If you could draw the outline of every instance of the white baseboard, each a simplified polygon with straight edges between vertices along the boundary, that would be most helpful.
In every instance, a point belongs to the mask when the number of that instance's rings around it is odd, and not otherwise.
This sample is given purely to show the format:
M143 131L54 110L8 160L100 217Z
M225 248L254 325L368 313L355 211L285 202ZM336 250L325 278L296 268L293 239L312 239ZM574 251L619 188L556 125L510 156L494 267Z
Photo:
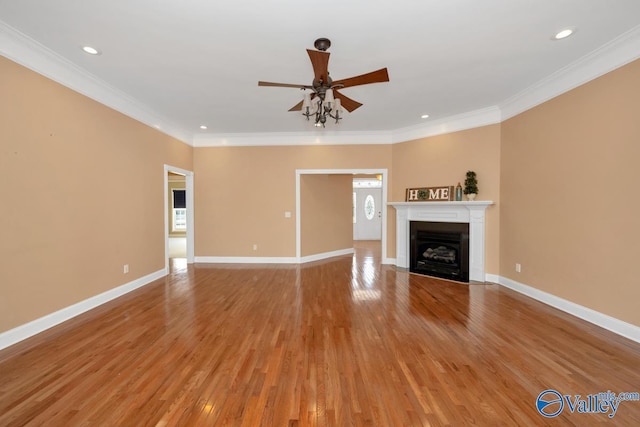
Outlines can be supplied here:
M506 287L556 308L579 318L594 324L636 342L640 343L640 327L634 325L612 317L556 296L529 286L504 277L490 275L497 279L495 282ZM495 280L489 280L489 274L486 279L493 282Z
M194 260L195 263L221 263L244 264L287 264L298 263L298 259L295 257L251 257L207 256L196 256Z
M488 274L489 273L485 274L485 282L493 283L498 284L500 283L500 275Z
M320 260L332 257L353 254L355 250L351 248L333 251L298 258L296 257L245 257L213 256L198 256L193 260L197 263L210 263L253 264L294 264L303 263Z
M165 270L162 269L105 292L92 297L22 325L10 330L0 333L0 350L8 347L79 315L96 307L132 291L165 276Z
M306 256L300 258L300 263L304 263L309 262L321 260L333 257L345 255L350 255L354 253L354 248L348 248L346 249L338 250Z
M397 258L385 258L382 260L382 264L387 264L396 265Z

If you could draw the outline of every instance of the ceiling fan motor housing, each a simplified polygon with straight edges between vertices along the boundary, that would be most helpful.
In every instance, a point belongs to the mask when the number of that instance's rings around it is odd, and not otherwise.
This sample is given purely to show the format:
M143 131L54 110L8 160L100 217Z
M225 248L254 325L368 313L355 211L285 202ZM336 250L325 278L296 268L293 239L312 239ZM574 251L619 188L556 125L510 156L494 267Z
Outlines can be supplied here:
M328 76L327 77L328 82L325 82L321 80L314 80L312 84L313 90L317 95L318 96L323 100L327 89L333 88L332 87L332 83L333 83L332 79Z

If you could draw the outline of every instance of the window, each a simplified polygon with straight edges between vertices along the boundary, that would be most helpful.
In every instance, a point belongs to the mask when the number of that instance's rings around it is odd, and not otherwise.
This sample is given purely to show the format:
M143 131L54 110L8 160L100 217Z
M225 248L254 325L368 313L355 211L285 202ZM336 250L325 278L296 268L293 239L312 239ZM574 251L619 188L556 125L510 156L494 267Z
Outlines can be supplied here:
M356 192L353 192L352 212L353 223L355 224L356 222Z
M372 220L375 214L375 204L373 196L369 194L369 195L366 196L364 204L364 210L365 216L367 220Z
M177 190L172 190L173 197L172 222L172 231L186 231L186 190Z
M353 181L353 188L382 188L382 181L376 178L354 178Z

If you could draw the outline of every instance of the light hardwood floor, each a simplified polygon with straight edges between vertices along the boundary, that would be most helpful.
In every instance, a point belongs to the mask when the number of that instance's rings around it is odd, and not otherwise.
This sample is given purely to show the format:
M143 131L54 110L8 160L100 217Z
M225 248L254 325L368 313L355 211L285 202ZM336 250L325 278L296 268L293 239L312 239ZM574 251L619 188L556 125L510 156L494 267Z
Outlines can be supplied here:
M0 352L0 426L44 425L49 426L325 426L602 425L640 425L640 402L622 402L613 420L602 414L571 413L566 407L557 418L546 419L536 411L536 398L543 390L554 389L564 394L585 396L603 391L640 392L640 345L496 285L460 284L410 274L380 264L380 252L374 243L359 243L354 257L347 256L301 265L175 265L171 275L26 341Z

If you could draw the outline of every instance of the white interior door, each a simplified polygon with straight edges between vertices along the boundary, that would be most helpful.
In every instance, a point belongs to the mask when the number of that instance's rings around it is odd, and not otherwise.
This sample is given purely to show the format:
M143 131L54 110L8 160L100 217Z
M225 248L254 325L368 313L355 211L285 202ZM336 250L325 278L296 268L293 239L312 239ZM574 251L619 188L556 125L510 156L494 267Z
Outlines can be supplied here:
M354 225L354 240L381 240L382 220L381 222L382 212L381 200L382 190L379 188L360 188L354 190L356 196L355 217L356 221Z

